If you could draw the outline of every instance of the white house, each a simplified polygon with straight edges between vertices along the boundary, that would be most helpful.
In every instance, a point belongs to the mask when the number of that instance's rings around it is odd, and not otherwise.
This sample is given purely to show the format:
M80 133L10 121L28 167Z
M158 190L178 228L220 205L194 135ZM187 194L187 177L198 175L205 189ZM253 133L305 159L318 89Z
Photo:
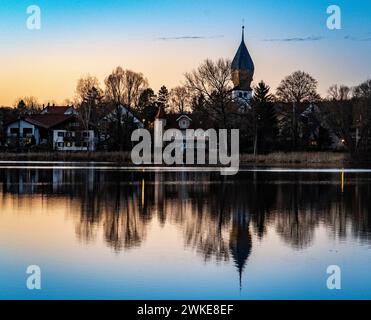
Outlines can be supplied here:
M95 134L93 130L79 130L79 131L63 129L57 129L53 131L53 142L54 150L63 151L95 151L96 147Z
M95 151L96 147L95 130L86 129L75 114L75 110L71 107L54 107L46 107L40 114L31 115L23 119L19 119L5 125L6 140L8 146L21 146L44 145L50 145L54 150L63 151Z
M20 145L24 145L31 144L33 139L35 144L39 144L40 140L40 132L39 127L30 121L26 119L19 119L5 125L6 142L8 145L10 144L19 142Z

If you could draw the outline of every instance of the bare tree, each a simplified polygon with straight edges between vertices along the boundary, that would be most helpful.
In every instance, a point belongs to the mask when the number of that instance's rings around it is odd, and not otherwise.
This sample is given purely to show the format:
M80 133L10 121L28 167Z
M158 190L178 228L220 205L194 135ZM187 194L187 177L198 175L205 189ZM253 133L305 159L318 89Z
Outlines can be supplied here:
M212 119L222 124L226 129L228 126L228 107L232 100L231 93L232 86L231 79L231 65L230 60L220 59L215 62L211 60L207 59L195 70L185 75L186 79L186 88L191 92L193 96L203 96L205 99L205 110Z
M356 144L358 151L369 152L371 149L371 112L370 108L371 104L371 79L370 79L353 88L353 92L354 114L354 119L356 131Z
M364 98L371 99L371 79L368 80L355 87L353 90L354 97L359 98Z
M76 92L78 104L79 117L84 126L85 129L89 129L91 122L97 120L98 109L103 98L103 91L99 88L99 83L98 78L88 75L79 79L77 85Z
M30 96L26 97L18 98L15 103L16 108L17 107L19 106L22 101L24 105L24 113L27 114L31 114L39 111L41 107L41 105L36 97L32 96Z
M109 104L113 104L114 108L112 112L111 125L113 127L112 134L113 139L115 142L115 147L121 150L125 147L125 143L130 140L129 136L135 127L133 112L135 109L139 112L141 108L139 100L142 94L148 86L148 81L144 78L143 74L129 70L125 70L119 66L105 79L105 87L106 99Z
M343 85L337 86L339 85L332 85L328 90L328 99L338 101L342 101L347 100L350 98L350 94L351 90L348 86Z
M125 75L125 89L126 87L125 96L125 102L129 107L130 108L137 107L140 95L148 86L148 81L144 77L142 73L138 73L128 70L126 70Z
M171 112L178 113L183 113L190 110L191 98L190 94L186 87L182 86L180 86L173 88L170 92L170 96L169 100L170 104L170 108Z
M111 102L113 102L117 104L122 104L124 103L125 95L125 72L122 67L117 67L105 80L105 87L106 85L105 94L106 98Z
M141 73L137 73L133 71L129 70L125 70L119 66L105 79L106 90L105 91L107 99L111 102L118 104L123 104L129 109L137 107L140 95L148 86L148 82Z
M76 99L77 97L79 103L83 102L88 96L92 88L96 88L96 89L100 88L99 82L97 78L88 74L88 75L85 76L80 78L77 83L76 92Z
M77 106L78 104L75 97L75 99L73 99L67 98L63 100L63 105L70 106Z
M285 118L292 136L292 147L296 150L299 136L298 128L299 116L297 110L297 105L301 103L308 102L315 102L321 100L320 96L317 92L317 88L318 84L317 80L307 73L300 71L296 71L282 80L276 91L276 95L278 99L282 102L288 103L292 103L292 111L284 115L284 119Z
M279 86L276 91L276 94L279 100L283 102L292 103L292 102L299 103L307 101L310 102L315 102L321 99L317 91L318 81L310 75L302 71L296 71L282 80Z

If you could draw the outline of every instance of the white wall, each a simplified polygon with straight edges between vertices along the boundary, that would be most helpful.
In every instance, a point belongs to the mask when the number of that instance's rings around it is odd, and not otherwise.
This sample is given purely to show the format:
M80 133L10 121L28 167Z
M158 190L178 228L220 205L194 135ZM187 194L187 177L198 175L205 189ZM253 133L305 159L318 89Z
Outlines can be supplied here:
M61 130L53 130L53 148L54 150L63 151L95 151L96 146L95 135L93 130L83 131L81 131L81 134L86 131L87 135L88 136L84 137L83 136L82 142L86 142L88 146L77 146L76 147L75 142L70 142L71 144L69 147L65 141L65 136L66 138L68 132L73 135L71 137L75 137L77 133L73 131ZM59 136L59 133L63 133L63 136Z
M178 124L180 129L187 129L189 128L191 123L189 119L186 117L182 117L178 119Z
M242 99L247 101L251 100L252 96L252 91L245 91L237 90L233 90L232 93L232 99ZM240 97L241 96L243 97Z
M35 138L36 142L36 144L40 144L39 143L40 138L39 129L30 123L27 122L23 120L18 120L20 121L17 121L8 125L6 130L7 138L9 138L13 137L11 134L11 129L19 129L20 138L23 138L23 131L26 127L26 129L30 129L32 130L32 134Z

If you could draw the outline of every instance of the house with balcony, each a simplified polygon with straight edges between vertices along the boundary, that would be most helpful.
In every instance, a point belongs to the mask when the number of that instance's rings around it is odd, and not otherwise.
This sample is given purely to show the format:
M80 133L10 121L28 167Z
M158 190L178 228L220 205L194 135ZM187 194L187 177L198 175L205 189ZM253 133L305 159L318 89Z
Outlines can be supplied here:
M70 117L68 121L61 123L57 125L53 128L53 146L54 150L61 151L96 151L96 143L95 134L94 130L89 130L85 129L80 121L75 117Z
M89 128L85 128L74 111L71 107L53 107L43 109L40 114L31 115L14 120L4 125L4 130L6 138L6 145L10 148L15 147L28 148L34 146L43 146L48 147L53 150L62 151L95 151L96 147L95 132Z
M7 146L13 146L24 147L33 145L40 144L40 128L30 121L30 119L25 118L23 119L18 119L4 125L5 130L5 142Z

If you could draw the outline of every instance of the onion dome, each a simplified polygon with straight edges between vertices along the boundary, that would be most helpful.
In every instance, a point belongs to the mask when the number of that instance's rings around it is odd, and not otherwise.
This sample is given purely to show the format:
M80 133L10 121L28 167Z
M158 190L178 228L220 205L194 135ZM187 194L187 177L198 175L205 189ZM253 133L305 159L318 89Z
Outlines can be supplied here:
M251 83L253 79L254 71L255 69L253 61L246 46L244 39L244 27L242 27L242 40L237 52L232 62L231 68L232 72L232 79L236 89L241 90L251 90Z

